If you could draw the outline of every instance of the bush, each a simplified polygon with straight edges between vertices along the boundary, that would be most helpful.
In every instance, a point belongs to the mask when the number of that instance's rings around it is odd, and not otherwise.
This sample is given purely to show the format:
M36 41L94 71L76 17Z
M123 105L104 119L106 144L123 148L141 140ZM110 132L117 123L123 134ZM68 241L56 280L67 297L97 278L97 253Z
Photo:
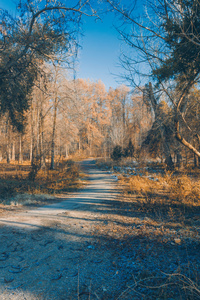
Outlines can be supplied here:
M123 154L122 147L118 145L116 145L113 150L112 155L111 153L111 157L114 161L118 161L122 158Z
M124 157L133 157L134 156L134 152L135 150L131 140L130 138L128 146L124 149Z

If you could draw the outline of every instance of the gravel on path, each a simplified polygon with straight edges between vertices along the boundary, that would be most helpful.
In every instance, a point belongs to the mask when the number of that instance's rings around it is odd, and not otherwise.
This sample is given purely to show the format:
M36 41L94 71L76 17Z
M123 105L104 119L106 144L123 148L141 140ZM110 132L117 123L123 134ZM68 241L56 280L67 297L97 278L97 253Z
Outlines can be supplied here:
M116 197L117 191L115 179L105 171L98 170L92 160L85 160L82 164L82 168L88 175L89 184L84 189L70 195L62 195L57 203L35 209L27 210L6 215L0 216L0 299L27 299L29 300L42 299L111 299L110 296L116 294L119 288L116 274L117 270L113 263L115 251L111 249L105 251L104 243L107 244L106 240L101 243L93 233L94 226L100 225L102 221L100 216L105 213L105 208L110 210L110 201ZM108 206L105 201L109 202Z

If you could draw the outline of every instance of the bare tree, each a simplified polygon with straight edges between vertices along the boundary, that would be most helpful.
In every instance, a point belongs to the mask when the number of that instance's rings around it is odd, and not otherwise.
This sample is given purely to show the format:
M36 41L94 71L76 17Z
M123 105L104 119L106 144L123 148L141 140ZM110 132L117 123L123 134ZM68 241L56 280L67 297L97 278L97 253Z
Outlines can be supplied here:
M140 18L137 14L137 6L135 2L131 7L122 6L116 1L106 0L122 19L122 25L117 29L122 38L132 50L132 56L123 54L121 58L121 62L127 72L126 78L136 85L143 85L151 80L155 82L155 87L149 90L150 94L149 100L152 106L156 117L156 107L160 100L163 94L166 102L173 110L172 126L177 140L200 158L200 152L193 142L186 139L185 132L189 131L193 139L200 134L191 126L191 120L185 118L186 112L190 108L189 94L192 87L199 81L200 67L199 22L200 5L199 1L187 1L183 0L179 1L165 0L149 1L142 12ZM166 160L171 165L170 150L168 146L168 133L160 122L160 129L163 135Z

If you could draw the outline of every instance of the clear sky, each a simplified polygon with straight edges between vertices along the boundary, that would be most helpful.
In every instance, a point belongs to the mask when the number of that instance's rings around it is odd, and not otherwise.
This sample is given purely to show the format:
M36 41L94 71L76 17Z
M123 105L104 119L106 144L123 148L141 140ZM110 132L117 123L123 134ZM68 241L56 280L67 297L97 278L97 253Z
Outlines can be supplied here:
M79 68L78 75L82 78L89 78L92 80L96 80L101 79L107 87L116 87L119 83L120 79L118 76L122 71L119 65L120 45L121 44L118 38L118 34L112 24L113 20L110 15L106 15L101 22L101 20L96 21L90 18L84 19L84 36L82 39L82 49L80 52Z
M77 78L88 78L93 81L101 80L106 86L106 88L112 87L115 88L122 83L122 79L120 79L119 74L123 73L122 69L119 65L119 57L120 53L121 43L118 38L118 34L113 26L114 17L110 14L104 16L102 20L95 21L94 19L88 17L84 19L83 23L83 28L84 36L80 38L80 43L82 48L79 53L79 62L77 72ZM0 0L0 7L8 10L13 12L15 10L15 6L16 0Z

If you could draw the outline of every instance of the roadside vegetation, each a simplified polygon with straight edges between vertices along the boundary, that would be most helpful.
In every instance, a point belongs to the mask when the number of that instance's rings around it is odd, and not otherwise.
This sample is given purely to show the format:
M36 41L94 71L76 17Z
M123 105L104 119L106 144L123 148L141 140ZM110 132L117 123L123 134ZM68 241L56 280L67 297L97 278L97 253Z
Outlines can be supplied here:
M151 299L199 299L200 295L200 262L198 257L200 240L200 187L199 170L192 167L185 169L184 171L177 168L172 172L166 170L166 165L154 160L145 163L143 159L142 160L126 158L119 161L99 159L97 165L111 173L116 178L121 194L119 201L113 204L114 215L109 228L105 225L98 229L101 233L114 239L119 240L119 244L126 248L127 252L137 253L134 258L133 263L133 274L135 266L141 271L134 273L134 278L127 283L128 287L124 291L117 299L146 299L147 295ZM129 257L129 264L133 261Z
M179 235L180 239L189 238L191 233L189 229L189 235L186 234L188 226L193 232L192 236L198 241L200 241L200 188L199 169L196 173L193 169L184 172L177 170L174 172L168 172L163 164L154 162L149 162L144 165L144 162L141 163L134 161L123 160L118 163L108 160L107 161L99 160L97 164L102 168L109 171L111 173L117 178L120 189L122 189L122 205L123 203L123 198L128 207L129 211L142 213L145 217L152 218L162 223L161 233L164 225L169 226L171 224L175 224L186 233Z
M74 191L82 186L80 178L80 172L79 165L72 160L68 160L63 160L57 163L54 170L51 170L47 168L43 170L44 169L37 170L37 168L33 168L28 162L22 164L10 163L11 164L4 163L0 163L0 204L13 204L17 205L30 204L43 203L48 200L53 198L57 195L64 192Z

